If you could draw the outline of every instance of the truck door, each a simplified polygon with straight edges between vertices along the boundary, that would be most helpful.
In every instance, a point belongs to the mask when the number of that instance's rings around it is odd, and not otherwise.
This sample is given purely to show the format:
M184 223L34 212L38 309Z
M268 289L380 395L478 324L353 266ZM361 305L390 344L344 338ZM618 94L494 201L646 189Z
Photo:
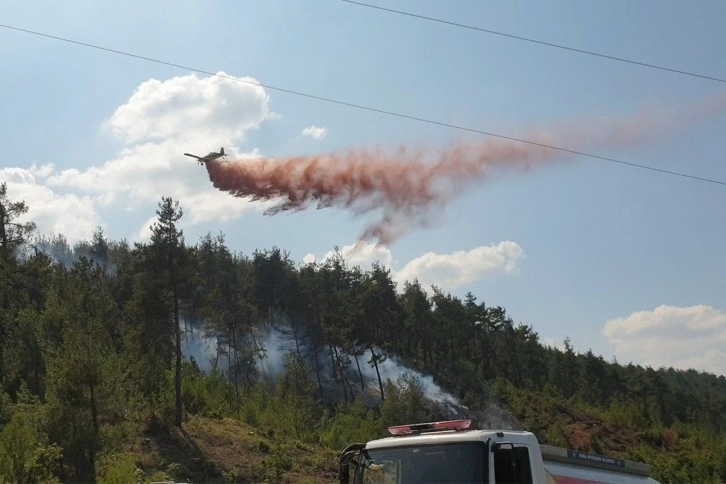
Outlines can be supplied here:
M524 446L516 446L510 443L494 443L492 447L494 466L494 483L499 484L505 483L510 484L532 484L532 473L528 447Z

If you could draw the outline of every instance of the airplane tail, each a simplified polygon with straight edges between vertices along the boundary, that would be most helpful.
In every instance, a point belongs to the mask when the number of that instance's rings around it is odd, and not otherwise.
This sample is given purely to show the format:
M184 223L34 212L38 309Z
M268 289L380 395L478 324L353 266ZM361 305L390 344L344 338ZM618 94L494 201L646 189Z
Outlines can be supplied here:
M225 156L224 148L222 146L220 149L220 154L223 156Z

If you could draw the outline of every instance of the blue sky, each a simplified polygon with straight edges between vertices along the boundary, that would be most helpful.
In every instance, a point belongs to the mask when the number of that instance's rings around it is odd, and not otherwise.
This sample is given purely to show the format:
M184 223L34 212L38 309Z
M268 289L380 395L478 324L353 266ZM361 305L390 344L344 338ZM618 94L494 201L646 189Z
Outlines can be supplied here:
M650 128L645 139L636 144L586 143L576 149L635 163L725 181L726 84L657 70L360 7L335 0L270 0L208 3L188 1L101 3L86 0L62 4L0 1L3 24L67 38L273 86L509 136L525 137L535 129L545 133L562 124L569 130L618 118L631 120L643 113L660 113L670 130ZM262 206L215 191L204 170L181 153L205 154L223 145L236 156L283 156L322 153L351 148L413 146L444 147L461 140L487 140L484 136L346 107L0 28L3 107L0 111L0 179L8 182L11 198L25 199L42 233L61 232L71 241L88 237L99 224L112 239L142 240L162 194L179 199L187 213L183 226L188 243L221 230L232 248L246 253L275 245L288 250L299 263L355 243L367 219L336 208L265 217ZM422 229L410 230L392 244L349 256L352 264L379 258L391 266L399 281L414 276L459 295L471 291L487 304L504 306L514 320L532 324L544 340L558 345L568 335L577 351L591 350L622 362L689 367L726 374L726 225L723 221L726 188L580 156L561 157L526 171L503 170L468 185ZM540 40L726 79L726 60L718 48L726 43L722 22L726 9L721 2L700 2L697 9L678 1L565 2L370 1L379 5ZM694 108L705 104L713 109L712 116L693 118Z

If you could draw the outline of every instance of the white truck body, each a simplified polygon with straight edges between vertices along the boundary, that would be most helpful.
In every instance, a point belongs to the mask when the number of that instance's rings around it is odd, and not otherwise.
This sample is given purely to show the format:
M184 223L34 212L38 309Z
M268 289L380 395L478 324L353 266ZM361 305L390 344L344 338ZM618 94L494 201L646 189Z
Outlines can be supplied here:
M524 431L498 430L445 429L447 421L395 427L397 435L350 446L341 456L340 483L396 483L522 483L575 484L628 483L657 484L649 475L651 466L635 462L539 444L533 433ZM415 428L410 433L405 428ZM429 428L436 424L440 428ZM470 422L462 420L453 422Z

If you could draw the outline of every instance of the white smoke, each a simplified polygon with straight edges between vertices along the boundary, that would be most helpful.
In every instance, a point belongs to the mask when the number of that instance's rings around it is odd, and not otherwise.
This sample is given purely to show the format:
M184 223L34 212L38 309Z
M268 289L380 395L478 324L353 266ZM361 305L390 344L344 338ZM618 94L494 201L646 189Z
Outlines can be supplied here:
M115 276L117 271L116 265L105 257L98 253L93 252L92 242L87 240L79 240L71 247L67 239L64 235L60 234L37 234L31 239L22 256L26 261L34 251L35 252L44 254L54 263L62 265L67 269L71 269L82 257L92 261L96 265L104 269L107 274L111 276Z
M485 402L485 406L480 410L471 409L461 404L455 396L446 391L434 381L432 375L426 375L407 366L401 359L394 355L386 355L386 360L378 362L378 371L384 386L389 382L395 385L400 384L404 375L413 376L421 385L425 398L433 404L449 418L473 418L481 428L522 429L522 425L499 403L492 401ZM298 344L297 348L289 325L279 323L275 326L267 325L264 330L257 332L249 343L264 348L263 356L255 361L261 378L269 383L274 381L285 371L285 356L291 351L299 350L305 359L312 375L314 371L315 359L304 335L298 334ZM216 335L209 336L198 326L191 326L184 336L182 349L186 359L194 358L201 370L209 374L218 356L218 339ZM372 360L369 348L357 356L366 389L364 395L373 400L368 403L380 402L378 379L375 368L368 362ZM334 373L327 345L324 352L319 355L318 360L321 382L326 396L340 395L339 383L333 377ZM355 388L357 394L361 396L356 362L353 356L346 355L348 378ZM380 348L374 347L374 351L378 357L385 354ZM220 370L226 373L226 365L221 365ZM341 348L337 348L338 352L343 354Z
M284 371L285 361L285 355L293 348L293 342L279 331L271 328L257 337L257 342L261 345L264 350L264 357L258 360L258 369L263 377L270 380L275 379Z
M205 335L201 327L195 327L194 323L185 322L186 328L183 335L182 342L182 354L189 362L193 358L196 363L201 370L206 373L210 372L214 363L217 358L217 337Z
M383 361L378 363L378 370L384 385L388 382L397 383L404 374L408 373L414 376L421 384L426 398L431 401L447 407L453 406L465 409L454 396L447 392L435 383L431 375L425 375L405 365L398 357L391 355ZM295 343L293 338L283 333L280 329L271 326L257 339L265 347L265 356L258 362L258 368L267 379L276 377L284 371L284 357L290 351L295 349ZM375 368L367 362L372 360L371 350L367 349L357 358L366 387L378 388L378 378ZM348 363L349 379L354 385L358 381L357 368L354 357L347 355ZM332 375L330 357L320 355L318 362L323 365L322 372ZM309 355L310 350L301 340L299 344L302 355ZM312 367L314 362L312 357L306 356L307 364ZM374 352L380 356L384 351L374 347ZM330 376L325 376L324 381L330 382ZM341 348L337 348L338 352L344 354Z
M256 363L261 376L266 380L274 380L285 370L285 355L295 349L294 339L271 325L265 331L256 335L255 340L264 350L263 355ZM396 383L407 373L412 375L420 382L426 398L431 401L449 407L455 406L465 409L454 396L447 392L435 383L431 375L425 375L407 366L397 356L391 355L377 365L384 386L387 382ZM202 328L189 322L182 341L182 353L187 360L193 359L202 371L209 373L217 357L217 338L205 334ZM378 389L378 376L374 367L368 363L372 358L370 349L366 349L358 358L365 385L371 388ZM353 382L358 381L357 368L353 356L346 356L349 364L349 379ZM323 366L320 371L332 374L329 358L320 356L319 361ZM308 354L308 348L301 342L300 347L302 354ZM378 356L384 353L380 348L373 348ZM326 376L325 381L330 382L330 377ZM339 347L338 352L343 353Z
M384 384L388 381L395 382L399 380L404 374L409 373L416 377L421 384L426 398L434 402L447 405L454 405L461 406L457 399L434 382L432 375L424 375L417 371L406 366L398 357L391 355L385 360L378 363L378 371ZM372 361L372 356L370 350L366 349L362 356L358 358L361 362L361 370L367 382L377 382L378 379L375 368L367 362ZM373 350L380 356L383 352L378 347Z

